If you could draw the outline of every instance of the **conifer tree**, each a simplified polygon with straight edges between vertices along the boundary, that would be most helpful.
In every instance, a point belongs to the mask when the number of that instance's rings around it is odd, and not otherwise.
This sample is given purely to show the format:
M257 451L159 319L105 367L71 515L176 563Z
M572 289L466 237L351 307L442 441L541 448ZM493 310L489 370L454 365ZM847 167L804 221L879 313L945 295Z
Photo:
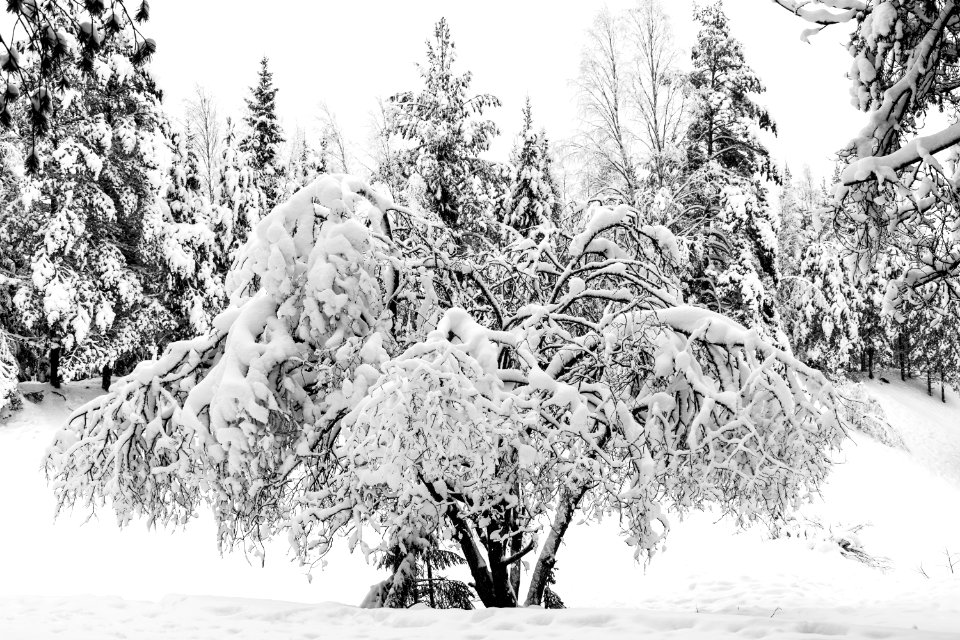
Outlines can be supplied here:
M772 175L769 165L769 154L754 134L754 128L774 130L768 114L753 101L750 95L764 91L757 76L744 60L742 46L731 34L722 2L696 7L694 18L701 26L692 52L693 70L688 79L695 92L697 112L687 134L689 192L681 195L687 206L682 217L692 236L688 241L692 249L685 280L690 301L722 311L774 338L781 335L780 321L775 292L779 277L779 221L770 208L762 174Z
M157 259L147 235L148 220L159 218L165 141L161 129L159 94L146 72L130 66L114 49L104 49L93 74L73 82L78 91L75 99L58 101L58 115L40 149L49 160L31 180L30 190L36 195L20 221L26 264L19 265L21 279L14 300L26 328L36 337L37 346L51 349L51 379L56 385L61 377L70 379L107 367L131 363L152 355L171 324L171 316L159 303L155 292Z
M796 354L809 365L831 375L841 374L847 369L854 354L859 340L857 302L856 292L850 281L850 275L841 258L841 248L831 241L811 243L804 251L800 269L801 284L792 298L793 303L791 334L792 341Z
M203 173L189 140L190 133L170 132L169 137L173 158L168 174L164 192L163 215L151 230L161 258L161 300L174 316L177 326L176 333L178 337L188 337L209 330L212 318L224 307L223 276L217 266L217 243L213 229L214 222L211 204L203 193L204 186Z
M219 273L224 276L233 263L239 249L244 244L252 227L259 219L263 204L263 193L255 187L255 172L249 155L244 149L233 122L228 118L226 122L226 131L224 141L223 156L219 164L217 182L215 189L213 223L216 246L215 262Z
M440 217L443 222L453 228L469 225L483 227L484 219L490 216L496 197L491 197L491 184L501 181L500 173L494 165L479 156L490 148L491 141L498 131L492 120L482 119L484 110L501 105L499 99L489 94L468 95L472 77L471 72L455 75L453 67L456 57L456 51L447 20L442 18L435 26L433 40L427 42L427 61L419 67L424 86L416 91L403 92L390 97L385 135L397 135L405 141L405 148L397 153L396 161L404 180L417 176L423 185L423 206Z
M286 194L288 198L297 190L313 181L317 176L328 171L325 144L325 139L321 136L319 149L314 148L307 140L304 131L299 129L291 143L290 156L285 172L287 178L286 185Z
M763 93L764 87L756 74L745 61L741 43L731 35L728 19L723 10L722 0L695 8L694 18L700 27L692 54L693 70L689 77L689 82L698 95L698 108L688 131L688 162L695 169L712 162L739 176L750 178L757 173L773 173L768 153L753 132L754 127L775 133L775 125L768 112L754 101L752 96Z
M2 417L7 408L16 404L18 396L17 391L17 381L19 370L6 333L0 328L0 417Z
M254 185L263 194L264 214L277 204L284 191L284 169L280 156L280 146L285 142L276 114L276 95L278 90L273 84L273 75L268 66L268 57L263 57L260 62L257 85L251 88L251 97L246 99L247 111L244 120L248 130L240 145L240 149L249 155L251 167L254 171Z
M560 200L555 182L551 173L552 162L548 141L544 131L535 131L533 127L532 108L528 97L523 111L524 121L517 146L514 150L509 193L504 206L504 222L523 234L527 234L531 229L547 222L555 224L559 223Z

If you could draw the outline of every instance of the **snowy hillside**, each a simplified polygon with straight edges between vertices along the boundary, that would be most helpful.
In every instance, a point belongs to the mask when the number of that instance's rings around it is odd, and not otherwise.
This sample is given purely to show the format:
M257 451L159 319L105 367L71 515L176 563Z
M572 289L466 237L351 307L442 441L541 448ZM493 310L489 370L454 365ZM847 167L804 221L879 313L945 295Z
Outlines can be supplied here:
M147 531L141 521L120 532L108 512L84 525L81 515L52 523L53 500L40 472L40 459L53 434L70 409L99 392L94 382L66 385L61 393L47 389L42 404L32 404L0 425L0 511L11 516L0 528L0 546L5 553L0 591L0 639L47 638L70 630L70 638L137 637L261 637L266 630L280 638L316 633L316 637L591 637L602 632L605 637L770 637L955 637L960 625L960 575L951 575L945 553L960 559L960 510L950 507L960 503L960 402L950 393L947 405L928 397L921 382L893 383L868 383L911 451L894 450L855 433L844 449L820 502L805 509L802 520L816 520L839 536L856 525L865 525L858 535L864 551L890 566L884 571L843 556L827 532L808 524L809 537L772 539L760 527L739 533L730 522L702 513L675 524L667 550L645 568L634 563L628 548L614 538L613 524L576 527L560 554L557 591L573 609L559 612L515 611L490 612L366 611L354 607L369 585L383 577L357 557L338 555L308 583L301 570L287 560L281 543L269 548L266 567L247 563L241 554L217 556L212 523L204 515L184 531Z

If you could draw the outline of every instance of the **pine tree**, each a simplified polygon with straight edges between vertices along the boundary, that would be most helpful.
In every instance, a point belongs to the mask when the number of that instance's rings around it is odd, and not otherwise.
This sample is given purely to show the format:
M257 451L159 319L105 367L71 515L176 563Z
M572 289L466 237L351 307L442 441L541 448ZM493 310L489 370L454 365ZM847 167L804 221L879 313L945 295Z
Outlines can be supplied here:
M403 178L408 179L418 176L423 185L422 205L453 229L464 226L485 227L496 198L491 196L491 183L500 182L500 173L492 164L479 156L487 150L498 131L492 120L482 119L484 109L500 106L499 100L490 94L467 96L473 75L469 71L457 76L453 70L456 52L447 21L443 18L435 25L433 41L427 41L427 62L419 67L424 86L419 90L400 93L391 97L385 135L399 135L407 144L398 152L396 161Z
M779 271L782 276L795 275L799 267L800 256L804 243L801 231L801 216L797 199L796 187L789 166L784 166L781 191L779 201L779 210L780 214L778 238L779 252Z
M713 161L724 169L745 178L750 178L758 173L773 174L768 153L753 132L754 128L776 132L775 125L768 112L754 101L752 96L763 93L765 89L755 72L746 64L741 43L731 35L729 21L723 10L722 0L695 9L694 17L700 28L692 54L693 70L688 79L697 94L697 111L688 131L688 161L694 170Z
M792 312L791 340L797 355L809 365L831 375L841 374L848 368L859 341L857 302L856 292L850 281L850 275L841 258L841 248L830 240L811 244L804 250L800 268L800 283L791 299L793 307Z
M528 97L523 111L524 121L517 147L514 151L511 171L510 190L503 208L504 222L523 234L527 234L531 229L548 222L554 225L559 224L560 199L551 171L552 160L545 131L538 132L533 129L532 108Z
M695 9L695 18L701 27L692 53L693 69L688 79L696 94L697 114L687 133L689 193L679 195L686 205L680 220L690 231L690 255L684 281L690 301L725 313L775 339L781 336L780 317L775 291L780 277L779 241L780 221L771 209L760 171L769 168L768 153L753 133L753 128L774 129L769 116L752 101L751 94L764 91L762 85L744 60L741 44L731 35L721 1Z
M319 149L315 149L307 140L303 130L298 130L291 144L289 160L285 172L287 178L285 191L287 198L297 190L313 181L317 176L328 171L325 145L325 141L321 136Z
M264 213L272 209L279 201L284 192L284 168L280 158L280 146L285 142L276 114L276 95L278 90L273 84L273 76L268 67L268 57L261 58L257 85L251 88L251 97L246 99L247 111L244 120L248 130L240 145L240 149L249 155L251 167L254 171L254 185L263 195Z
M189 139L190 133L169 132L169 138L173 159L168 174L164 192L164 214L157 225L151 230L163 268L161 272L162 283L160 297L165 307L173 313L177 324L176 337L188 337L209 330L212 319L224 306L223 276L217 266L217 241L213 229L214 224L212 207L202 191L204 187L201 169Z
M17 384L19 369L6 333L0 328L0 417L4 416L5 410L11 406L15 408L18 402Z
M30 182L29 190L36 195L20 221L26 264L19 265L22 276L14 300L26 328L36 337L37 347L51 349L51 379L57 385L61 376L68 380L106 367L127 366L155 353L171 323L171 315L158 303L155 289L158 260L147 235L148 221L161 217L160 194L164 142L158 92L146 73L125 63L114 49L106 49L95 73L75 82L79 92L73 100L59 102L59 112L42 146L42 155L51 159Z
M440 548L433 544L416 555L415 565L412 572L402 574L401 569L408 555L397 549L383 555L378 567L390 569L394 576L400 575L400 583L393 588L385 605L394 608L407 608L417 603L425 603L436 609L474 609L473 601L476 597L471 588L461 581L447 578L439 572L458 566L466 565L465 559L458 553Z
M219 164L213 215L213 223L216 246L215 264L219 273L224 276L232 265L239 249L246 241L250 231L258 220L263 209L263 193L255 187L255 173L249 154L243 148L232 121L228 118L226 122L226 130L222 159Z
M869 378L874 378L874 370L894 363L892 347L897 330L895 321L885 310L886 296L890 283L898 278L901 267L891 256L881 255L875 261L868 271L860 275L854 293L854 300L858 314L858 350L860 354L862 369L866 370Z

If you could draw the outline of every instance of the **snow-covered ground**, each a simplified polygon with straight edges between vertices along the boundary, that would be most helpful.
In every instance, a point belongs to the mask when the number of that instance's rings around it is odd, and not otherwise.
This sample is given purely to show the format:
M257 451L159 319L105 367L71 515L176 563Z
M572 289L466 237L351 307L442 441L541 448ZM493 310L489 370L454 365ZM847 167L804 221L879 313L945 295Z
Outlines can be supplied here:
M381 575L358 558L335 554L309 584L300 568L288 562L281 542L268 549L267 565L249 564L242 554L217 555L211 521L206 516L181 531L148 531L142 523L118 531L108 511L85 524L84 513L52 521L53 501L39 466L45 448L69 411L97 393L96 384L71 385L0 424L0 639L41 638L244 638L248 637L319 638L629 638L814 638L832 636L883 638L960 638L960 561L951 574L946 553L960 560L960 401L950 392L946 405L926 395L924 381L902 382L890 376L891 383L867 383L911 451L892 450L856 433L845 448L821 499L805 508L801 519L807 536L773 539L760 527L741 532L714 514L696 514L674 525L666 550L646 566L636 564L626 546L617 540L613 523L574 528L559 556L557 590L572 609L565 611L365 611L353 606ZM839 537L858 525L863 550L890 567L883 571L843 556L830 536Z

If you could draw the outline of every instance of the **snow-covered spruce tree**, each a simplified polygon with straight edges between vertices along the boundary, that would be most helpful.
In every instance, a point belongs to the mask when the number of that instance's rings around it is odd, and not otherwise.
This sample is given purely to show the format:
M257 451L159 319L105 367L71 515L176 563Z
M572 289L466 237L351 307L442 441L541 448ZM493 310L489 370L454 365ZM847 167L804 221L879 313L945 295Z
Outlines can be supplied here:
M298 190L314 181L319 174L327 173L327 162L324 138L320 139L319 149L315 149L307 140L304 132L301 128L296 133L290 145L290 157L285 170L286 179L285 190L286 197L290 197Z
M399 550L405 554L392 576L370 592L365 604L382 606L414 572L417 555L440 541L458 548L470 570L477 595L485 607L541 603L566 532L575 520L617 513L627 542L638 555L655 553L669 529L666 507L681 512L713 502L742 520L781 516L818 486L829 469L828 456L844 435L835 418L832 389L822 375L751 331L710 310L687 306L679 299L676 240L665 228L645 225L628 206L593 206L582 233L473 251L453 232L383 198L358 179L327 176L305 188L258 223L228 279L233 303L215 320L210 334L171 345L159 359L144 363L112 391L78 410L54 441L45 465L60 507L111 505L122 525L139 516L161 524L183 524L206 502L215 516L224 548L283 534L302 563L316 561L346 534L348 547L376 555ZM433 283L457 286L472 311L443 304ZM518 562L534 557L524 600Z
M792 172L789 167L785 165L782 176L781 192L779 197L778 256L778 269L781 276L792 276L796 274L799 265L801 251L805 244L802 232L802 219Z
M804 38L833 24L853 23L848 48L853 62L849 70L852 103L868 114L864 126L840 153L844 163L834 201L836 224L847 232L859 255L858 273L865 273L874 257L883 252L902 254L909 262L897 283L901 294L912 288L923 289L927 282L935 283L955 297L959 294L956 277L960 274L960 215L956 198L957 168L952 162L942 166L935 156L960 142L960 124L954 123L935 133L919 136L919 130L928 120L924 117L933 107L946 112L952 123L960 98L951 79L960 74L960 61L954 53L960 44L960 6L953 0L911 2L868 0L775 0L786 9L812 23ZM894 297L896 307L907 302L911 295Z
M5 414L6 410L19 404L19 396L17 388L19 369L6 333L0 326L0 418Z
M490 162L480 157L489 147L498 130L492 120L482 119L484 110L501 105L499 100L490 94L468 95L472 75L469 71L459 75L454 73L456 50L447 21L443 18L435 25L433 41L427 40L427 59L425 65L418 65L423 82L421 90L398 93L390 98L384 135L400 137L404 144L393 159L402 177L406 179L416 176L423 184L423 207L439 216L444 223L452 228L467 227L484 229L492 218L494 205L499 199L491 191L500 192L501 171Z
M144 219L161 265L159 289L159 297L163 304L173 315L176 323L175 336L181 338L209 331L212 319L223 309L225 298L222 273L218 267L218 241L214 234L214 212L203 192L205 188L205 176L193 151L194 147L189 140L189 133L170 131L168 135L172 153L172 157L161 203L161 215Z
M898 347L906 351L906 364L926 379L928 394L933 395L933 381L940 381L941 398L945 400L945 386L950 385L957 388L960 381L960 306L934 284L930 283L912 292L920 300L911 300L904 316L900 318L896 330L900 333Z
M249 156L250 165L253 170L253 184L263 197L263 212L269 211L279 202L284 193L284 165L282 161L280 147L283 143L284 139L276 113L276 94L278 90L273 84L273 75L268 66L268 57L263 57L260 62L257 85L251 88L251 97L246 98L247 111L243 119L247 130L240 142L240 149Z
M898 330L897 321L890 309L890 302L896 292L895 287L891 291L891 284L896 282L904 265L896 256L881 255L876 258L867 272L861 273L852 292L855 297L853 303L857 311L858 323L858 343L857 347L861 360L861 369L867 372L869 378L873 378L875 369L891 366L895 363L893 348Z
M447 578L438 573L452 567L465 565L466 562L462 556L453 551L441 549L433 544L420 554L412 574L407 575L405 581L391 590L385 605L394 608L407 608L419 602L427 603L431 608L450 609L473 609L474 594L469 586L461 581ZM388 569L395 575L408 555L397 547L381 557L378 567Z
M214 190L213 221L216 250L215 262L219 273L224 277L231 266L241 246L246 242L249 232L259 220L266 204L263 193L256 187L255 174L249 155L241 147L241 142L231 120L227 117L223 150L223 156L218 166L217 182Z
M528 97L523 112L524 120L518 143L513 155L509 193L503 206L503 221L525 236L533 229L544 224L557 225L562 204L551 171L552 160L546 133L542 130L538 132L533 129L532 108Z
M696 115L687 132L688 173L683 190L675 196L684 205L673 228L686 228L692 258L684 281L691 300L726 313L749 326L761 328L768 336L777 337L781 331L775 291L779 276L778 220L769 204L761 174L771 174L768 152L753 132L758 129L774 130L767 111L756 105L752 96L764 90L757 76L744 60L741 44L732 36L721 2L695 9L695 19L701 26L692 52L693 66L689 81L696 93Z
M160 216L160 201L166 145L162 132L158 93L146 73L130 65L119 41L114 41L116 49L106 49L92 62L93 74L73 82L76 92L63 94L56 99L57 117L38 147L49 160L30 181L30 206L24 214L21 279L14 301L24 324L42 347L53 349L52 362L60 361L61 377L69 380L109 366L128 364L150 356L162 334L170 328L171 317L154 296L156 258L147 239L145 220Z
M858 297L842 259L842 248L831 240L809 244L803 252L798 279L794 279L793 294L789 297L791 325L788 329L795 353L808 364L834 376L842 374L849 366L859 343Z
M732 36L728 19L723 10L722 0L695 8L694 17L699 26L696 43L691 51L693 67L688 81L697 95L696 110L687 132L688 150L688 163L695 169L712 162L737 175L749 178L758 173L773 173L768 153L755 134L756 130L767 130L775 133L775 125L768 112L755 101L754 97L765 90L759 78L746 62L741 43Z
M24 135L26 169L36 171L42 159L36 143L50 132L56 94L84 83L81 77L93 69L95 62L105 49L112 47L117 55L136 65L146 62L156 49L155 42L141 33L138 26L149 18L149 3L145 0L130 3L123 0L96 0L81 3L75 0L10 0L7 4L11 29L0 43L0 78L3 82L4 91L0 97L0 124L4 129L19 128ZM20 103L26 114L26 122L19 122L15 114L17 102L22 95L28 99Z

